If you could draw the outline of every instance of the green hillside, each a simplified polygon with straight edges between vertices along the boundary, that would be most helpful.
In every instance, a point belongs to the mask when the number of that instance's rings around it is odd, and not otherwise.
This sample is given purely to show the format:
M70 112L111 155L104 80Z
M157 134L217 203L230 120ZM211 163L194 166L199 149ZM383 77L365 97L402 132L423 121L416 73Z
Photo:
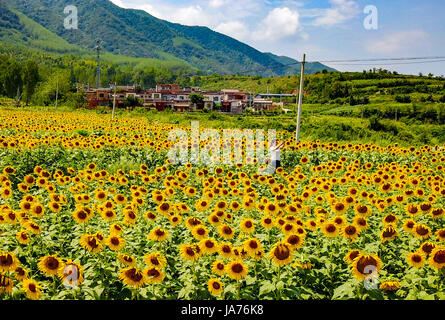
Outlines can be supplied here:
M123 9L106 0L32 0L1 0L4 19L0 20L0 40L8 44L21 44L25 41L28 47L59 53L70 52L76 54L92 51L98 38L102 40L104 50L120 57L149 58L155 64L162 60L164 66L169 67L173 64L187 65L207 73L229 74L246 72L270 76L293 74L298 72L298 66L284 66L283 61L295 60L263 53L243 43L205 27L191 27L167 22L156 18L141 10ZM79 30L66 30L63 26L64 17L63 10L68 4L77 6L79 14ZM329 68L318 63L308 64L308 73L314 72ZM15 10L7 10L6 4ZM118 58L112 60L121 63ZM38 39L34 41L36 34Z
M0 16L0 42L2 45L0 49L0 53L11 52L15 55L27 55L29 51L55 57L60 56L77 56L86 59L95 59L95 54L92 50L88 50L74 44L70 43L53 32L47 29L17 10L7 8L4 2L0 2L1 11ZM168 68L173 68L180 67L194 69L190 64L185 61L168 54L164 54L162 59L129 57L108 52L103 52L102 59L111 63L132 65L138 69L149 68L159 68L163 67Z

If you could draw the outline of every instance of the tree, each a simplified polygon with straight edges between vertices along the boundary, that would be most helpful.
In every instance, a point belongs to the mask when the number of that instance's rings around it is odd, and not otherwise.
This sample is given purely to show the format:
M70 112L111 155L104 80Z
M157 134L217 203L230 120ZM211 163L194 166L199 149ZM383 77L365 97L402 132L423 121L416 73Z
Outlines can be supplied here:
M67 100L68 104L74 108L82 108L87 107L88 103L85 93L82 89L81 91L73 93L70 92L68 95L68 99Z
M200 94L195 93L191 93L189 97L192 104L196 105L198 104L202 104L204 101L204 96Z
M23 92L22 68L20 64L14 60L10 60L7 64L5 69L3 72L3 85L5 94L9 97L12 98L16 97L18 91Z
M127 96L123 103L125 107L131 107L131 108L135 107L140 106L142 105L141 101L137 99L134 95L131 95Z
M30 60L26 62L23 72L24 97L25 99L26 104L29 104L29 102L35 91L35 89L40 78L39 73L39 69L37 63L34 61Z

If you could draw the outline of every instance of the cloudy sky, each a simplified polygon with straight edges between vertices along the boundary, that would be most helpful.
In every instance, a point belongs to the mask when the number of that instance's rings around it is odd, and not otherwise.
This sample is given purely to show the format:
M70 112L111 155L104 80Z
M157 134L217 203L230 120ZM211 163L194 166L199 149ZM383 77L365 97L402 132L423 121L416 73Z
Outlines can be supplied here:
M110 0L120 7L141 9L158 18L187 25L196 25L205 26L235 38L265 52L288 56L300 60L303 53L307 54L307 60L316 61L374 58L445 56L445 24L442 16L445 11L445 1L441 0L319 0ZM363 70L373 67L380 67L408 74L431 73L438 75L445 75L445 62L418 64L360 65L353 65L326 64L343 71ZM364 21L372 24L373 20L365 20L370 13L364 9L371 4L377 9L378 24L376 29L365 28Z

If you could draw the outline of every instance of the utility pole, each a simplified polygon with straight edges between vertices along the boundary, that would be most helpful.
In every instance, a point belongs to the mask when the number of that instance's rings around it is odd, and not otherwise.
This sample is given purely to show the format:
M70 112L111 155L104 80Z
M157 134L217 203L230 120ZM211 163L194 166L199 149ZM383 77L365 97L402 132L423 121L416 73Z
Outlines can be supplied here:
M113 106L112 115L112 119L114 119L115 113L116 99L117 89L116 82L115 84L114 93Z
M296 131L296 141L300 143L300 126L301 120L302 106L303 90L304 78L304 74L306 58L306 54L303 54L303 57L301 70L300 83L299 93L298 100L297 122Z
M55 106L57 109L58 101L58 94L59 88L58 84L58 80L57 78L56 85L56 95Z
M101 45L101 41L102 40L98 39L96 41L96 46L95 48L97 52L97 73L96 77L97 83L97 88L95 89L99 89L101 84L101 76L100 57Z

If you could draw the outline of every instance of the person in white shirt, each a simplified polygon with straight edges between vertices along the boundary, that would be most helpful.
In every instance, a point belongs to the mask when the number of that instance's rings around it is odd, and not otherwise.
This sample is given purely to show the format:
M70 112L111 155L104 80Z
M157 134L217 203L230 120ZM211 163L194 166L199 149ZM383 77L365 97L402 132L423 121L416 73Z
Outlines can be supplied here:
M273 141L272 139L271 145L269 149L271 156L271 166L272 166L274 170L279 167L281 167L281 149L285 143L286 142L283 142L279 145L277 147L276 143L277 143L275 139Z

